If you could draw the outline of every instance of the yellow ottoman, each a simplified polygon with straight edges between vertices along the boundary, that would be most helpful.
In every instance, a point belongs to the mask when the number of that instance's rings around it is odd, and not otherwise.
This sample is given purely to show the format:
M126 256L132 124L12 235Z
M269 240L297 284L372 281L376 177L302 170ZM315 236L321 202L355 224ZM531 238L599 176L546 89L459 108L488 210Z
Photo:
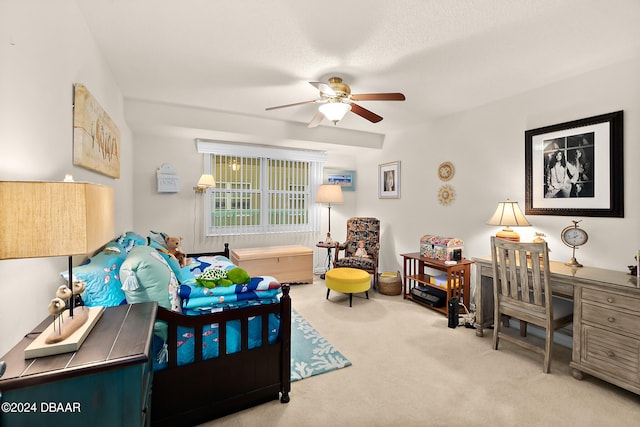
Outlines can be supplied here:
M352 307L352 301L353 293L365 292L366 297L368 300L368 291L370 287L370 275L365 271L359 269L343 267L345 268L337 268L327 271L325 278L327 288L327 300L329 297L330 290L349 294L349 306Z

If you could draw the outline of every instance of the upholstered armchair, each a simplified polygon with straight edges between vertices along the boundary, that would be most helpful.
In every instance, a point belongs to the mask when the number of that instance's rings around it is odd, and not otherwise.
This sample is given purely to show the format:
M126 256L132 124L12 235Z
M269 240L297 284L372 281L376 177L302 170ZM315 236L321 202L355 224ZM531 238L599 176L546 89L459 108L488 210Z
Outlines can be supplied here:
M370 217L352 217L347 222L347 233L345 242L338 245L335 252L334 268L341 267L349 267L364 270L373 275L374 279L374 290L377 286L378 263L380 244L380 223L379 219ZM356 256L359 241L364 241L364 248L368 257L362 257Z

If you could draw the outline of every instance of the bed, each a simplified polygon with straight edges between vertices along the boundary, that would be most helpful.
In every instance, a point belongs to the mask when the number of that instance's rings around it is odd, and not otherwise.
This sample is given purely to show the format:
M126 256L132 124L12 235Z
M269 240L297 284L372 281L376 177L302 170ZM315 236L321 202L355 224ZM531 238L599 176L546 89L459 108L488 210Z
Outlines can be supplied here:
M135 303L127 289L135 269L136 281L143 283L176 276L179 283L177 290L192 295L180 295L179 306L159 303L152 355L151 425L162 426L195 425L265 402L278 399L283 403L288 403L290 390L291 318L291 304L288 286L279 284L273 277L252 277L249 284L213 288L205 293L218 301L209 308L208 298L196 297L204 288L195 286L184 272L201 270L214 261L231 267L228 243L221 252L190 254L193 262L181 269L166 261L161 249L153 243L154 233L148 239L133 232L127 232L107 245L84 264L73 269L74 280L82 280L88 285L83 295L86 305L110 306L126 303ZM145 286L146 299L155 300L150 289ZM167 302L167 282L164 280L164 297ZM163 334L156 334L157 325L162 325ZM68 277L68 272L62 272L62 277ZM153 277L144 275L150 272L154 273ZM250 294L261 295L253 299Z
M249 306L207 314L185 315L159 307L157 319L168 324L168 366L154 372L152 391L151 424L161 426L192 425L223 416L262 403L279 398L282 403L289 402L290 382L290 360L291 304L288 285L283 285L279 302ZM228 348L227 341L237 341L237 337L229 338L232 331L239 331L240 343L231 351L219 351L212 358L202 354L207 347L202 345L208 336L206 332L213 323L217 325L217 340L219 348ZM178 353L178 343L184 337L183 328L191 330L190 338L194 339L192 363L180 364ZM279 330L275 340L271 337L272 323L268 319L274 316L279 317ZM228 243L224 251L204 254L190 254L191 258L220 255L229 258ZM254 337L256 330L260 337L257 341ZM228 327L234 323L240 328Z

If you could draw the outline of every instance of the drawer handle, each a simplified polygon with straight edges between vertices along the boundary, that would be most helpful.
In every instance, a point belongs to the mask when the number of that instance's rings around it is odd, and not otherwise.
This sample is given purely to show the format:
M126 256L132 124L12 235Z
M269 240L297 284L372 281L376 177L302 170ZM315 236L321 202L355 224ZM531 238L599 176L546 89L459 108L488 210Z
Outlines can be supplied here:
M606 353L607 356L610 357L614 357L615 355L615 353L613 351L609 350L607 350Z
M608 317L608 318L607 320L611 323L615 322L615 318L613 317Z
M608 297L607 300L608 303L612 303L614 302L614 298L610 297Z

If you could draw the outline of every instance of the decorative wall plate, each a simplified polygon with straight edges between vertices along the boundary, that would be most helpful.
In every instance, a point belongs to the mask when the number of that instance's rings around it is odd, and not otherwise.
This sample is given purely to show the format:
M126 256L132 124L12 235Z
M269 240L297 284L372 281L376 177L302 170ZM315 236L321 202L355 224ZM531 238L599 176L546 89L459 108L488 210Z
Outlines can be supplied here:
M455 172L454 166L449 162L442 162L438 167L438 175L439 179L443 181L447 181L449 180L454 176Z
M443 185L439 190L438 195L439 203L445 206L450 204L455 198L455 191L453 187L449 185Z

